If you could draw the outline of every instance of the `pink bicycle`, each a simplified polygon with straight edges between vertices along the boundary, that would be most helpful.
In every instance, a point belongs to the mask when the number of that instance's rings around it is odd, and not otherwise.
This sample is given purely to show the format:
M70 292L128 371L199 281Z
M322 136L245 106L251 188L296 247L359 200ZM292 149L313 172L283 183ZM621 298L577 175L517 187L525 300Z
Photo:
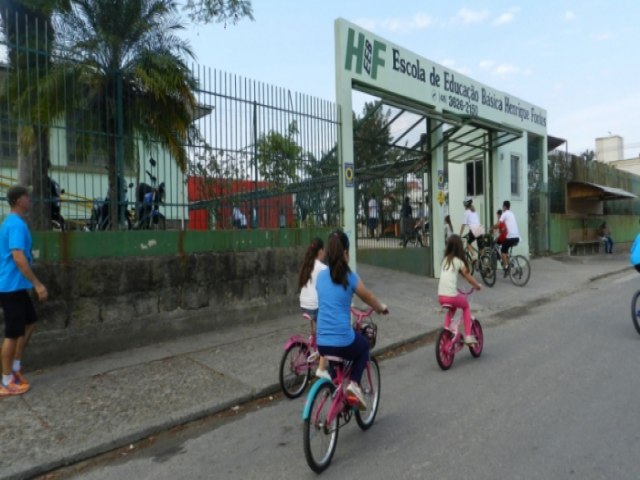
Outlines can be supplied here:
M284 394L289 398L293 399L299 397L305 389L309 381L311 376L318 364L319 355L317 351L316 338L315 334L312 334L307 337L301 334L297 334L290 337L284 345L284 353L280 362L279 375L279 382ZM312 326L312 318L307 314L303 312L303 316Z
M351 372L351 363L343 358L328 356L333 381L322 379L314 383L308 395L303 413L303 437L305 457L310 468L317 473L324 471L330 464L337 445L339 428L350 421L354 415L357 423L362 430L366 430L372 426L378 410L380 395L380 373L377 360L372 356L367 363L360 385L366 401L367 410L360 410L349 402L346 391ZM352 313L356 316L356 328L368 339L371 350L375 345L377 329L373 322L364 324L363 320L371 315L374 310L361 311L351 308Z
M465 345L464 340L464 333L460 331L460 325L462 318L462 313L458 316L452 318L449 329L443 327L438 336L435 347L436 353L436 357L438 364L442 370L448 370L452 365L454 360L455 354L462 350ZM472 316L471 333L476 337L477 343L468 346L472 356L476 358L481 355L483 348L483 332L482 327L478 319ZM452 305L443 305L443 309L451 311L452 317L456 311ZM468 298L474 290L474 289L465 292L459 289L458 291Z

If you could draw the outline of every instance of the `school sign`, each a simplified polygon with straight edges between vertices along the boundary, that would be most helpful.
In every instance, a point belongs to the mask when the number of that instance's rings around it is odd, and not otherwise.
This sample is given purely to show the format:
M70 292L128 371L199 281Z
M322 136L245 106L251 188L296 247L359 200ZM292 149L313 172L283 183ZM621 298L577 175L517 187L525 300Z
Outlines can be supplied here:
M417 111L441 127L429 130L431 150L430 181L429 189L433 214L443 213L442 208L435 203L438 192L442 193L442 171L455 175L458 167L462 171L461 164L450 167L452 160L447 155L447 135L442 127L446 125L460 129L475 129L485 136L481 150L486 151L485 176L490 197L485 199L489 209L500 198L506 198L509 177L526 177L527 149L530 142L539 142L538 152L546 152L547 118L546 110L505 92L495 89L399 46L343 19L337 19L335 26L336 98L341 111L340 158L343 173L345 164L353 164L353 150L352 91L359 90L381 98L385 102ZM341 172L343 224L348 234L355 233L354 190L347 186ZM443 248L442 222L433 221L432 262L437 265ZM510 172L495 159L518 155L522 161L518 164L522 171ZM515 210L519 208L519 200L525 210L518 213L524 224L527 213L526 194L516 200ZM500 144L495 139L509 137ZM357 183L358 173L356 168L354 175ZM352 177L348 185L354 185ZM355 258L354 248L350 255Z

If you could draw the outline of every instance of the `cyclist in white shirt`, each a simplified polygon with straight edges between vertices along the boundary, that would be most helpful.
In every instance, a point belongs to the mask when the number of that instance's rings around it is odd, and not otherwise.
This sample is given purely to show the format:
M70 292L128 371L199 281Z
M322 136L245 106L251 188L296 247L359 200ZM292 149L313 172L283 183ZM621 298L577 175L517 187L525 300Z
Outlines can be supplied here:
M503 211L501 217L500 215L499 223L505 223L507 230L507 236L501 247L501 252L502 260L505 276L507 275L509 267L509 249L514 246L518 245L520 238L518 226L515 216L510 209L510 201L506 200L503 203Z
M472 198L467 197L463 203L465 207L465 217L464 222L461 226L460 231L460 235L462 238L465 226L468 226L469 230L467 237L467 250L470 250L472 243L479 237L485 233L483 227L480 222L479 216L472 203Z

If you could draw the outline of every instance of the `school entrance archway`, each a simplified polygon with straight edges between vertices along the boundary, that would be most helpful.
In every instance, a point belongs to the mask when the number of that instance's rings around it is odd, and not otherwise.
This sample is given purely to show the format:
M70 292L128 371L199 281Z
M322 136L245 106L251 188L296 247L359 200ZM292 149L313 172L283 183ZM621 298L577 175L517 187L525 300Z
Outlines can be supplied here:
M434 276L439 273L434 266L440 264L444 247L444 218L446 214L457 216L464 198L469 195L477 198L487 225L492 219L492 211L497 198L508 198L509 189L518 187L526 211L526 177L523 173L527 154L526 142L529 131L546 139L546 111L483 85L393 44L342 19L335 22L336 46L336 95L341 115L339 140L341 224L352 240L350 255L353 268L358 260ZM420 232L421 246L414 225L430 224Z

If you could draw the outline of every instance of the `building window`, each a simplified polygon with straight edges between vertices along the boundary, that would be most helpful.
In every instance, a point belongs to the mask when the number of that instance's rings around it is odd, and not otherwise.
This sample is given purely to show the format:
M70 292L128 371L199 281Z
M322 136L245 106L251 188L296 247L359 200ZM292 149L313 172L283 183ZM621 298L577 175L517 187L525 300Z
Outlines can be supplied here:
M520 156L515 155L511 155L511 195L517 197L521 195Z
M466 196L477 196L483 194L483 159L471 161L466 164Z
M77 111L67 114L66 138L68 157L68 164L71 166L77 166L100 167L108 165L108 150L107 135L98 131L98 129L90 130L91 127L86 127L86 121L89 116L81 111Z

